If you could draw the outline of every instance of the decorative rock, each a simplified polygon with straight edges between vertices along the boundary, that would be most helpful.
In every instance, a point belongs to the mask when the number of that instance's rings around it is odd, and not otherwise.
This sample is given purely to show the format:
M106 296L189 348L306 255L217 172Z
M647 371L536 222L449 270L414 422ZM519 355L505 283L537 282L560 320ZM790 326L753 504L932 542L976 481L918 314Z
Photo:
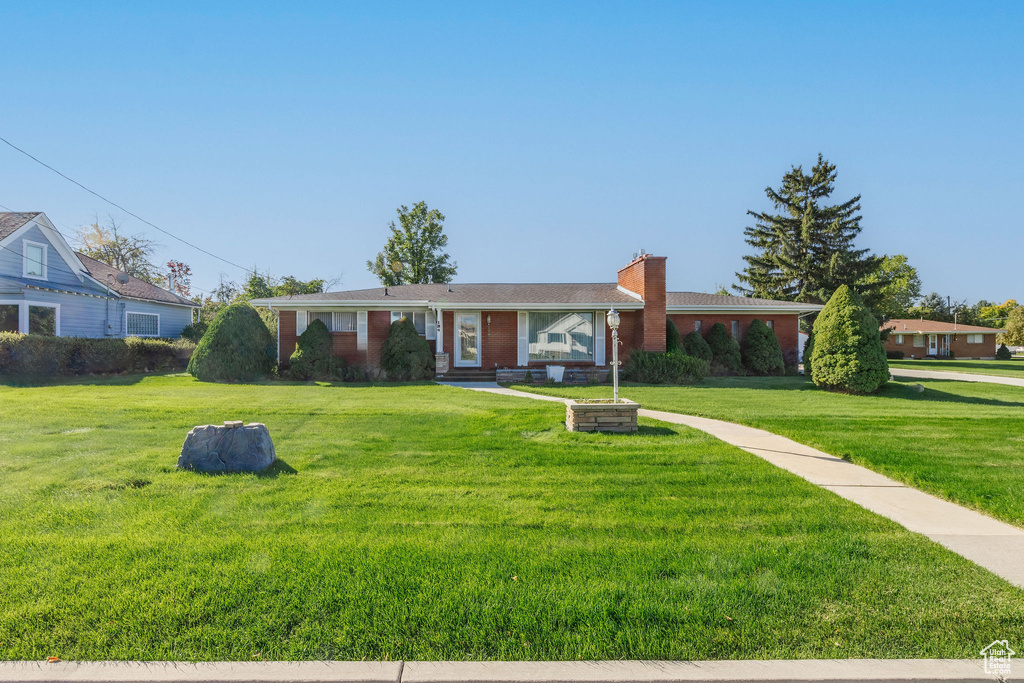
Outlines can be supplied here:
M275 450L268 430L263 423L253 423L243 426L241 421L226 421L224 426L208 425L194 427L187 435L177 463L178 469L188 469L205 472L235 472L263 470L276 460Z

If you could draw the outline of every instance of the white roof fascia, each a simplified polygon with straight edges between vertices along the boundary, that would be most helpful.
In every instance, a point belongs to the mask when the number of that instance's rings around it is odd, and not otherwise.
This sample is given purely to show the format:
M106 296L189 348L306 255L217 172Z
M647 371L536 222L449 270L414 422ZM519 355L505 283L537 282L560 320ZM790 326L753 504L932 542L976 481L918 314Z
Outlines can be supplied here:
M34 226L39 227L48 241L54 248L72 271L80 278L88 275L88 271L61 234L56 229L43 212L30 219L6 238L0 241L0 247L5 247L14 242Z
M641 295L632 291L627 289L621 285L617 285L617 290L625 294L638 300L643 300Z
M335 301L323 300L278 302L265 299L250 300L252 306L273 306L281 310L299 310L315 308L339 308L369 310L396 310L400 308L433 308L447 310L552 310L556 311L569 310L591 311L615 308L619 310L640 310L645 307L641 301L636 304L600 302L572 303L559 302L553 303L531 303L527 302L505 303L484 303L478 302L456 303L433 301L357 301L343 300Z
M201 308L201 305L193 303L187 304L176 302L170 302L153 299L136 297L122 296L121 298L125 300L130 300L164 305L185 307L192 308Z
M762 313L766 312L787 313L808 313L822 310L823 306L815 304L806 304L801 306L774 306L752 305L666 305L666 311L672 313L698 312L703 313L738 313L747 312Z

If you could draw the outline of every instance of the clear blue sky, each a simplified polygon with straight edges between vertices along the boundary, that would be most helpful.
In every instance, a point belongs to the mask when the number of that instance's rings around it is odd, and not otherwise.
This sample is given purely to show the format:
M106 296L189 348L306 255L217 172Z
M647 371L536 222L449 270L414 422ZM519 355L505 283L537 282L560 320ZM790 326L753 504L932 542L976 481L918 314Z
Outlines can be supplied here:
M340 289L376 285L364 264L383 246L396 206L422 200L446 213L450 252L459 265L458 281L609 281L637 248L669 257L669 288L709 292L743 266L745 210L769 208L763 192L795 164L811 165L819 151L839 167L836 200L862 193L864 228L859 244L880 253L905 253L920 272L926 288L964 300L1022 298L1024 141L1024 3L548 3L460 4L306 3L302 12L261 3L88 3L88 9L34 2L5 4L0 15L6 42L0 77L6 96L0 115L0 135L166 229L243 265L304 278L341 278ZM203 289L243 273L163 237L14 152L0 145L0 204L19 210L43 210L64 230L110 213L162 242L161 257L185 259Z

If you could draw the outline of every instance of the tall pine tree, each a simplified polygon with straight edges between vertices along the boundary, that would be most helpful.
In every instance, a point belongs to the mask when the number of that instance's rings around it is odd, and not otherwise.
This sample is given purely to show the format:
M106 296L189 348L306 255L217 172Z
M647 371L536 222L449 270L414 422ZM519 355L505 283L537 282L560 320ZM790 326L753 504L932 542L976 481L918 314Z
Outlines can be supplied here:
M870 254L868 249L855 249L854 241L861 231L860 195L840 204L826 204L834 189L837 168L820 155L810 174L805 174L801 166L794 167L784 177L780 189L766 188L766 194L777 213L747 211L755 220L755 226L745 228L745 240L754 250L754 254L743 256L748 265L737 276L741 284L733 288L747 296L815 303L826 303L835 290L844 284L861 293L869 307L874 308L881 290L889 282L877 275L883 258Z

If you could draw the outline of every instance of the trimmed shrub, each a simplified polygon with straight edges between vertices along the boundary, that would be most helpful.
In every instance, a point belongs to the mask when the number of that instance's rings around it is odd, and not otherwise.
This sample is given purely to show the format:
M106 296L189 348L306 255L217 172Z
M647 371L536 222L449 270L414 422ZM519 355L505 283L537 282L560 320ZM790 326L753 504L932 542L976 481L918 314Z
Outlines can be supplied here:
M744 367L750 372L756 375L767 376L775 376L784 374L785 368L781 347L772 329L763 322L755 318L751 323L742 345L742 359Z
M171 341L151 338L99 338L61 337L12 333L0 333L0 375L40 378L125 373L139 373L182 369L195 346L182 340Z
M895 350L886 350L886 359L901 360L905 358L905 354L903 351Z
M392 323L382 349L381 365L389 381L415 381L431 378L435 373L435 357L428 342L417 334L412 321L404 317Z
M290 357L289 373L294 379L305 380L340 380L344 375L345 366L344 359L333 357L333 343L330 332L322 320L313 320L302 334L298 337L295 350Z
M712 357L710 366L712 375L720 375L739 374L742 370L742 360L740 348L737 340L733 339L722 323L715 323L708 332L706 339L712 353Z
M682 351L681 340L681 336L678 329L671 319L666 319L666 351L670 353Z
M634 349L622 371L622 380L651 384L690 384L699 382L707 376L709 365L707 361L680 353L652 352Z
M206 321L197 321L183 328L181 333L181 337L197 345L205 333L209 326Z
M1001 344L997 350L996 355L996 360L1012 360L1012 355L1008 348L1005 344Z
M713 356L711 348L698 331L692 331L683 338L682 345L683 351L686 355L710 362Z
M838 288L818 316L814 324L814 342L812 354L812 372L811 377L815 384L828 390L861 394L873 393L886 384L889 378L889 371L884 348L880 339L878 322L864 304L859 294L844 285Z
M814 345L813 342L814 338L813 329L808 334L808 338L804 346L803 355L804 375L809 378L812 377L812 358Z
M252 381L264 378L273 371L275 351L272 338L258 312L247 303L236 303L223 308L211 324L200 341L188 365L188 372L201 381Z
M784 367L784 374L788 376L795 376L799 374L799 355L797 349L789 349L782 352Z

